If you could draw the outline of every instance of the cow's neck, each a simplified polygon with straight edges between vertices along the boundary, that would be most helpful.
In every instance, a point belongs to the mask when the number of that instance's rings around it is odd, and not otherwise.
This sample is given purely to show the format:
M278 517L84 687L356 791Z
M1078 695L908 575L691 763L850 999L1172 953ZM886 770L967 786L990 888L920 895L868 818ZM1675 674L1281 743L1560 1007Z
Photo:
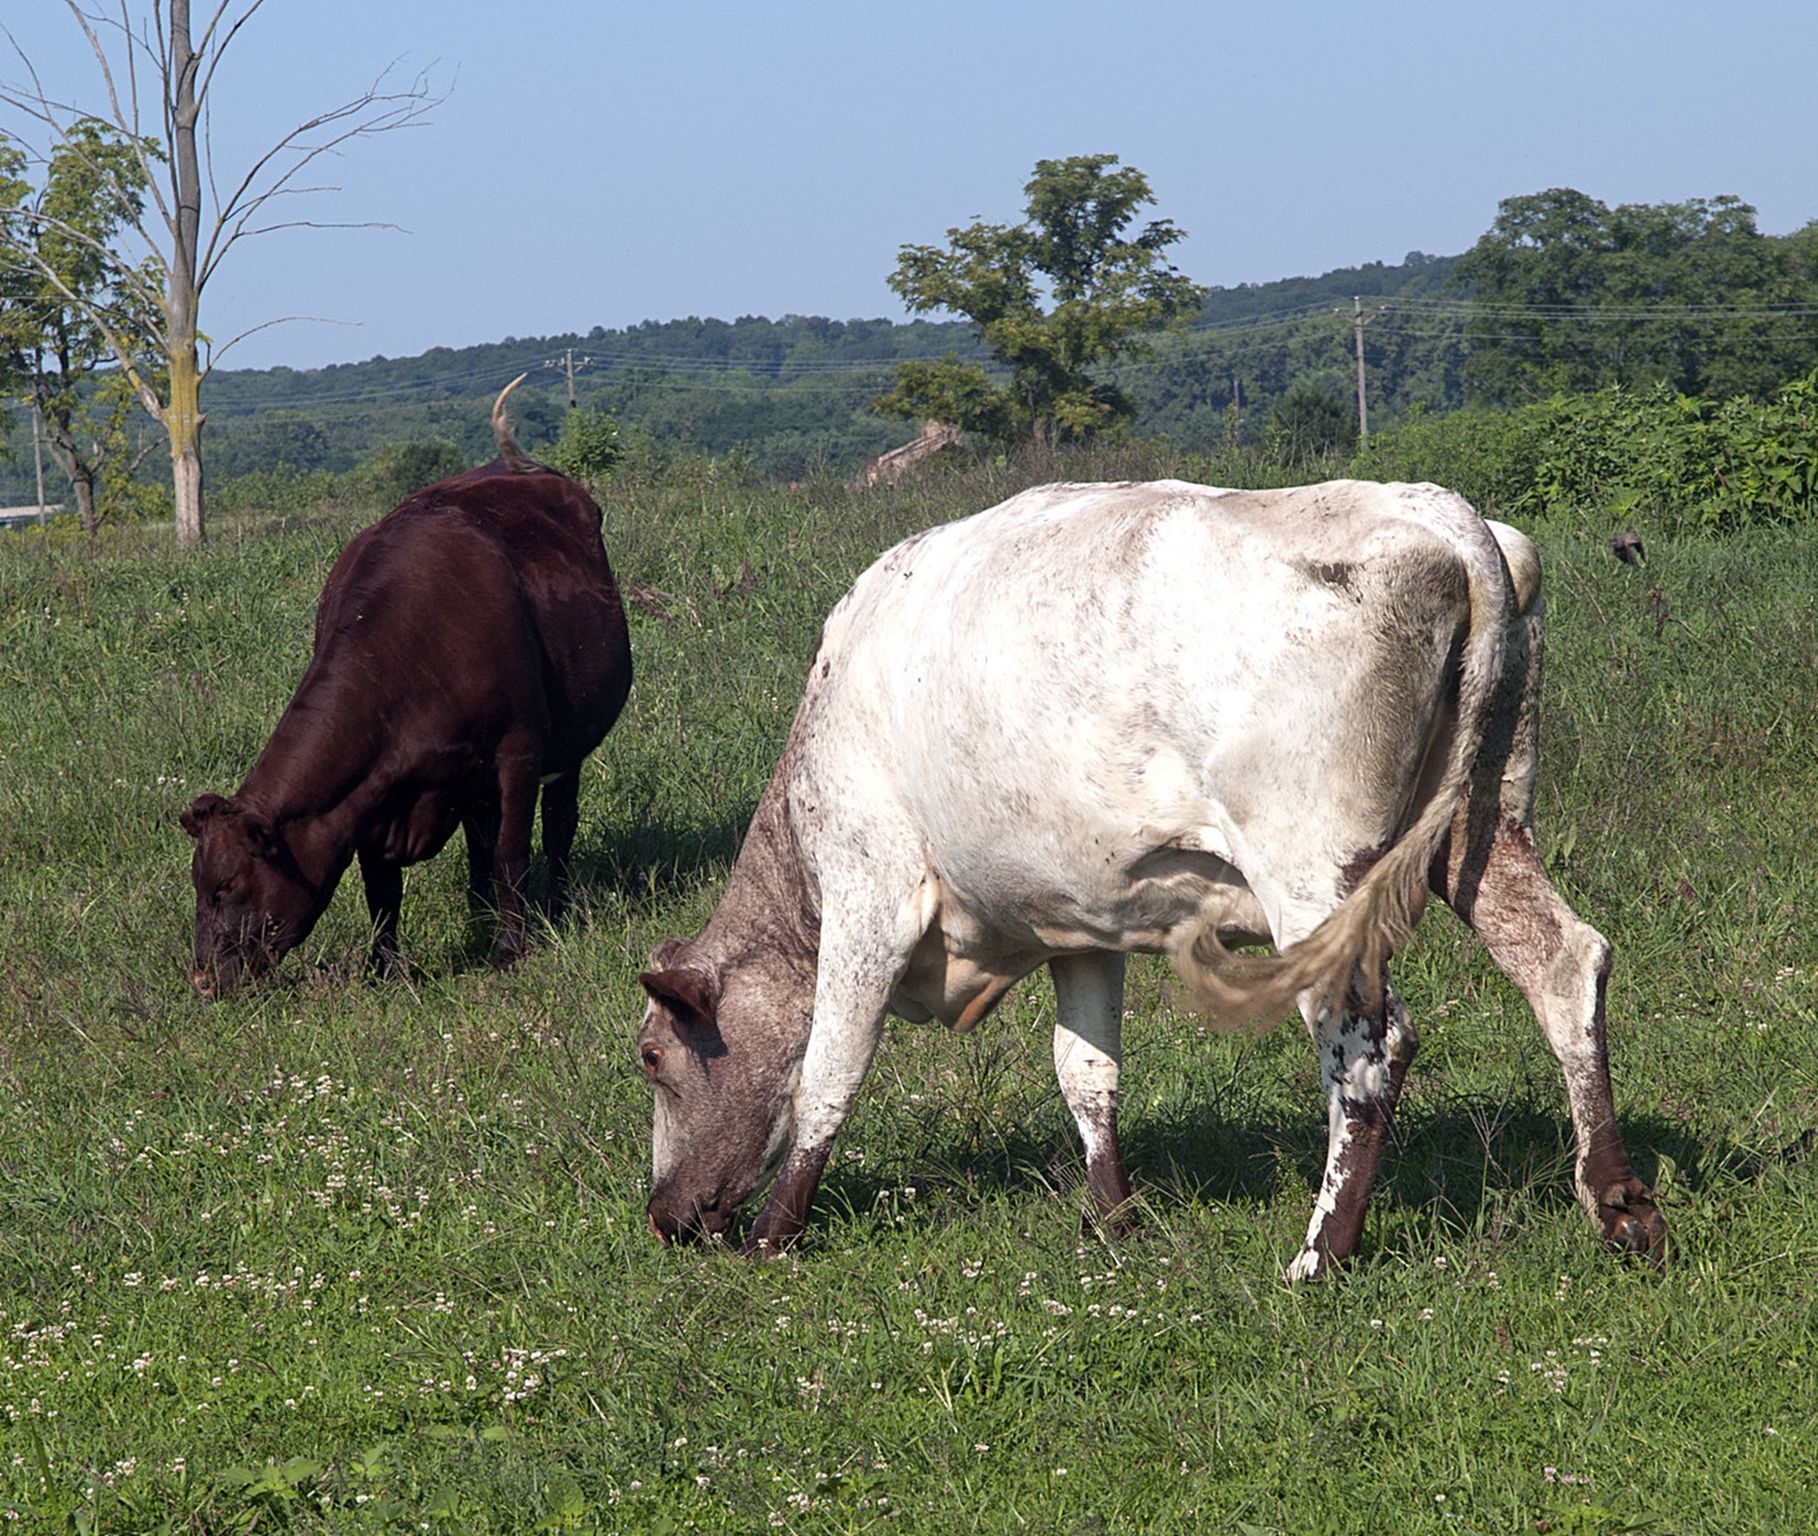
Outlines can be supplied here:
M375 745L381 733L367 728L378 705L372 697L362 697L323 678L312 664L235 799L268 819L282 834L304 877L317 886L332 887L352 858L359 826L391 786L379 772Z
M812 988L818 954L820 921L818 900L810 885L787 809L786 778L790 757L787 750L759 801L722 898L698 942L728 963L756 953L782 960Z

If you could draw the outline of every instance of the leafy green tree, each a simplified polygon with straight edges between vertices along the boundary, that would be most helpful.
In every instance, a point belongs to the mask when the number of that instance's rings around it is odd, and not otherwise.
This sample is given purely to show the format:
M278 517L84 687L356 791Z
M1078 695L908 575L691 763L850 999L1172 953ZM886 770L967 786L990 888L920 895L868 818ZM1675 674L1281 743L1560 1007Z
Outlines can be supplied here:
M294 410L263 410L244 419L225 421L217 425L218 438L211 452L212 471L225 479L259 471L295 475L334 467L334 448L321 424L310 416Z
M18 397L37 411L51 455L68 478L80 525L91 534L101 521L96 492L123 454L139 462L126 428L133 397L118 390L96 391L94 375L123 368L157 378L155 294L160 280L155 260L129 271L106 254L122 228L141 216L145 189L143 166L158 157L156 145L133 143L100 121L74 123L50 154L38 192L13 201L0 235L0 345L10 355Z
M138 477L137 471L157 446L155 434L144 431L143 418L131 384L123 372L115 370L102 375L90 401L89 418L97 432L94 456L100 466L95 492L96 522L114 521L123 522L170 521L174 511L169 487L162 483L150 483Z
M24 360L15 339L21 319L19 311L30 283L19 262L0 245L0 405L20 398L25 377ZM15 212L31 194L30 183L25 179L26 159L24 152L0 134L0 220ZM11 445L4 440L8 422L7 414L0 414L0 462L12 457Z
M1603 388L1665 385L1679 392L1765 395L1808 366L1810 351L1779 308L1818 301L1818 283L1801 262L1799 246L1760 234L1752 207L1732 196L1612 208L1576 190L1557 188L1501 202L1495 223L1455 265L1452 282L1470 291L1477 305L1465 382L1472 398L1496 405Z
M993 377L982 364L953 357L899 364L895 388L875 403L886 415L939 420L1001 440L1033 440L1040 445L1117 428L1134 414L1129 399L1101 370L1142 350L1149 334L1195 312L1204 291L1169 266L1164 253L1185 233L1164 219L1130 230L1139 211L1154 201L1146 176L1109 154L1039 161L1025 189L1027 219L1009 226L980 221L948 231L948 246L904 245L889 283L914 314L943 309L966 317L1008 378Z

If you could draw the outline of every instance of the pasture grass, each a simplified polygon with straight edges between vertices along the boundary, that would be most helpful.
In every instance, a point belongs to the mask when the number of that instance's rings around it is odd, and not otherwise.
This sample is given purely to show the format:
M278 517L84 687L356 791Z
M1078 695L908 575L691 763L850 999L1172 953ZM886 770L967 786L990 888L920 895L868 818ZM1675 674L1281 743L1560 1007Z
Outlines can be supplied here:
M504 975L467 930L459 851L410 872L403 924L410 979L369 984L357 880L272 984L212 1006L188 991L189 847L174 818L196 793L237 785L303 668L314 596L352 521L225 529L194 558L130 533L98 546L0 540L0 1521L31 1532L517 1531L1564 1532L1794 1530L1818 1522L1818 1067L1818 856L1818 530L1704 542L1651 533L1647 568L1625 569L1595 540L1539 528L1551 614L1541 846L1566 896L1616 943L1611 1049L1626 1140L1674 1226L1675 1260L1663 1275L1603 1253L1569 1194L1570 1134L1558 1072L1524 1005L1457 922L1435 906L1397 970L1423 1035L1356 1266L1328 1285L1285 1288L1324 1151L1315 1062L1299 1029L1226 1036L1167 1006L1159 963L1133 964L1122 1120L1142 1221L1122 1239L1082 1221L1081 1159L1047 1062L1052 993L1032 980L972 1037L893 1024L797 1253L766 1265L656 1246L643 1225L649 1107L631 1048L648 950L705 919L787 727L820 618L854 573L895 538L1015 488L991 467L895 494L699 484L610 495L607 542L630 590L638 677L626 716L588 768L578 849L580 915Z

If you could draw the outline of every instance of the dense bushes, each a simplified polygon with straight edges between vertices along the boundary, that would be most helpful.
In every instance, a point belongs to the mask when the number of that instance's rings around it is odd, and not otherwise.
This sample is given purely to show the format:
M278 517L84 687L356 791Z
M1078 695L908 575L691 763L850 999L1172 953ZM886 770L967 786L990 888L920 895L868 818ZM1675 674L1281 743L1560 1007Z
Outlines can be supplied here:
M1740 396L1720 403L1663 389L1636 394L1620 389L1550 399L1507 413L1476 410L1419 420L1371 439L1353 458L1350 474L1381 480L1432 480L1457 490L1488 513L1606 522L1614 514L1718 531L1802 522L1818 515L1818 372L1786 385L1766 403Z

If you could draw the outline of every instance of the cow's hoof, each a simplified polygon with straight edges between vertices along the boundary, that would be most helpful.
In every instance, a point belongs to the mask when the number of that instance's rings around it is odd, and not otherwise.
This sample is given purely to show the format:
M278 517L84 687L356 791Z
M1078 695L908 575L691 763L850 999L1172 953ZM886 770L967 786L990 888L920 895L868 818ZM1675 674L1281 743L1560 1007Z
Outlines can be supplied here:
M1334 1272L1336 1265L1330 1256L1309 1245L1303 1249L1286 1269L1284 1278L1289 1285L1325 1280Z
M1619 1252L1644 1258L1654 1266L1664 1268L1667 1259L1668 1243L1666 1223L1654 1204L1654 1192L1632 1177L1602 1190L1598 1204L1598 1217L1604 1242Z
M759 1262L780 1258L790 1243L778 1243L766 1236L760 1236L754 1233L746 1238L739 1250L740 1256Z

